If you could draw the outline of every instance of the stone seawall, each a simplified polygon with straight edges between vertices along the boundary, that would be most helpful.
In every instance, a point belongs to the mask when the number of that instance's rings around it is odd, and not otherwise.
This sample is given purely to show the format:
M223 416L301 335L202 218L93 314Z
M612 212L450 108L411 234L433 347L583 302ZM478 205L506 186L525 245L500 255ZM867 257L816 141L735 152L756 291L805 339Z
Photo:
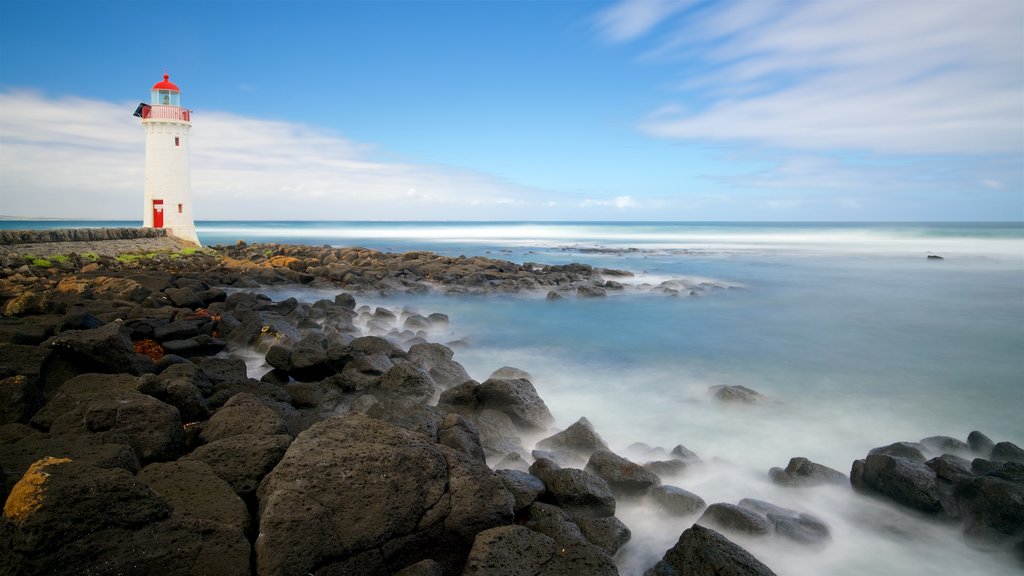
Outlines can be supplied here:
M143 253L169 251L178 251L184 248L195 248L195 244L168 235L166 229L142 228L63 228L47 230L0 230L0 256L31 256L45 258L60 255L89 253L104 256L115 256L127 253Z
M0 245L10 245L34 243L67 242L83 242L117 240L128 240L144 238L162 238L167 237L166 229L157 228L61 228L45 230L0 230Z

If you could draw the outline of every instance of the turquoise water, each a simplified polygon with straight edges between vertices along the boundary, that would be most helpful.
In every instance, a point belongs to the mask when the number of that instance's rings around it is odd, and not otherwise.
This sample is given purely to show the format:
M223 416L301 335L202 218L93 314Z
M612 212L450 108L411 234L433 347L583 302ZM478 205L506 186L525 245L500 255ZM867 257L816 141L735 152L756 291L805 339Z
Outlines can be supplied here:
M449 254L486 254L519 262L582 262L634 271L633 284L676 278L705 278L738 288L691 297L670 297L635 287L598 301L568 298L553 303L536 296L455 297L438 295L361 298L363 303L450 314L450 333L435 335L441 341L464 338L472 344L455 354L478 381L503 364L528 370L562 428L585 415L616 451L638 441L667 448L682 442L710 464L686 476L669 480L713 502L753 497L815 513L831 523L835 542L823 552L794 552L766 542L743 542L779 574L1011 574L1015 568L964 547L955 528L933 525L844 490L781 491L767 480L768 467L785 465L790 457L802 455L845 472L872 447L939 434L965 439L971 429L1024 446L1024 280L1024 226L1019 224L493 223L200 222L199 237L206 244L265 241L367 247L389 251L424 249ZM641 573L694 519L665 519L642 507L625 505L619 511L635 538L618 559L624 574ZM773 399L772 404L725 408L708 400L708 385L745 385ZM894 539L872 527L878 522L911 526L906 540ZM267 293L314 300L326 294L288 287Z

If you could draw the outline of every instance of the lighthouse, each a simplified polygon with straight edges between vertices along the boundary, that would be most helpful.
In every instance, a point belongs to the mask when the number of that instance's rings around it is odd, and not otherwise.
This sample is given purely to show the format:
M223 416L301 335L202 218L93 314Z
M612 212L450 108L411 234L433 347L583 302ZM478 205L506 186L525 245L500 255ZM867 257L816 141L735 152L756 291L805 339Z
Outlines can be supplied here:
M152 86L150 104L140 103L134 115L141 118L146 137L143 227L165 228L170 235L199 244L194 223L188 152L191 111L181 106L181 92L178 86L169 80L169 75L164 73L163 80Z

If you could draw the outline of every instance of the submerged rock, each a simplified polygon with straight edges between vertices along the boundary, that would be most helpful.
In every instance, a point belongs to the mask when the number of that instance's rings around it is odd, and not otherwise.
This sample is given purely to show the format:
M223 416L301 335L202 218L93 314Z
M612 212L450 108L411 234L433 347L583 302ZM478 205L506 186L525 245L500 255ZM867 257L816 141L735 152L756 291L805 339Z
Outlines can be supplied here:
M744 386L736 386L716 385L709 387L708 391L715 399L722 402L731 403L758 404L767 402L768 398L760 393Z
M844 485L850 482L846 475L838 471L820 464L815 463L803 457L793 457L785 469L777 468L770 469L769 474L775 484L798 487L824 485L822 484Z
M725 531L749 535L759 535L768 534L771 530L771 525L763 515L751 510L737 505L725 503L716 503L707 507L698 522L700 524Z

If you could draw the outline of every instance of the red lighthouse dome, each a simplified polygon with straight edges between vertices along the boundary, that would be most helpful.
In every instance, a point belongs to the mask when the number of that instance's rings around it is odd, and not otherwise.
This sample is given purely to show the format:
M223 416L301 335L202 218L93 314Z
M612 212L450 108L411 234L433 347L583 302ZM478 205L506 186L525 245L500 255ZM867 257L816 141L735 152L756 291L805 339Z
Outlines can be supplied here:
M163 76L163 80L157 83L153 86L152 90L168 90L173 91L180 92L179 87L173 83L169 81L169 74L165 73Z

